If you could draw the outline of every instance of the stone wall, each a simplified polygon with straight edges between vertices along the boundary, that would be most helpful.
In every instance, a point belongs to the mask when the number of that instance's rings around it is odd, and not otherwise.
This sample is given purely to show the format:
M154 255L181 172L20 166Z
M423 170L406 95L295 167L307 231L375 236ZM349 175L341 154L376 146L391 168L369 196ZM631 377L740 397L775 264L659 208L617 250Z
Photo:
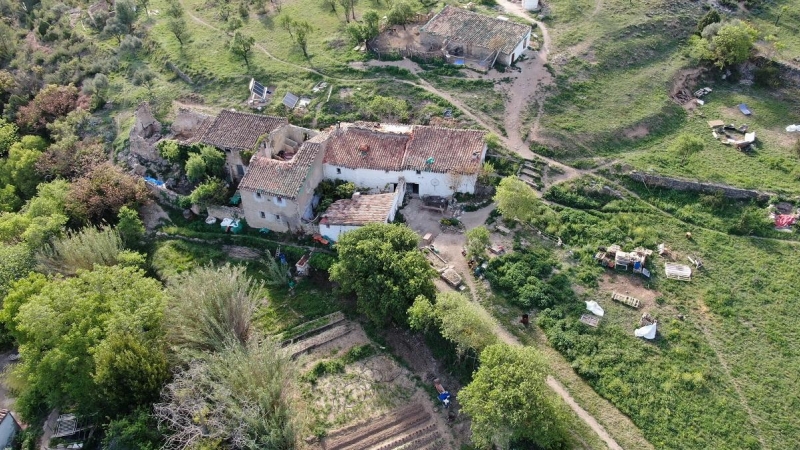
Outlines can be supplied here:
M654 186L682 191L691 191L709 194L714 194L721 191L725 197L738 200L748 200L767 201L772 194L753 190L742 189L720 184L694 181L674 178L639 172L634 171L628 175L632 180L642 182L649 186Z

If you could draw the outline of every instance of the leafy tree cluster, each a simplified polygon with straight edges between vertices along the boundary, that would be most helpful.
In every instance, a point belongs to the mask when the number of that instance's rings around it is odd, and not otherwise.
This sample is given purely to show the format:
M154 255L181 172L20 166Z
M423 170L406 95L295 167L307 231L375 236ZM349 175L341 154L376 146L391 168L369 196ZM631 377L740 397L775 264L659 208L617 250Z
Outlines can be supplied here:
M465 233L466 239L466 246L467 256L472 259L478 259L484 257L486 253L486 247L490 245L489 232L485 226L480 226L469 230Z
M317 209L318 212L324 212L334 202L341 199L348 199L352 197L356 191L356 187L354 183L341 180L322 180L314 192L321 197Z
M279 23L290 35L290 36L295 43L301 50L305 58L309 58L308 51L308 39L314 30L311 24L306 21L297 20L289 16L282 16Z
M486 347L480 354L480 367L474 376L472 382L459 392L459 399L463 411L471 417L472 442L480 448L513 448L512 443L525 442L534 444L535 448L551 449L570 448L571 440L568 426L569 418L565 410L559 407L557 396L545 385L547 364L538 351L531 347L512 347L506 344L497 344Z
M351 40L355 44L360 44L364 42L369 41L378 36L380 29L380 18L377 12L373 10L369 10L363 15L361 24L357 23L349 24L346 30Z
M513 303L524 308L543 308L574 299L568 278L563 274L552 274L553 269L557 262L548 249L541 247L530 247L492 259L486 273L486 277L497 291L504 294Z
M158 398L159 390L169 375L163 339L163 317L164 295L157 281L147 278L137 269L129 267L98 267L90 272L79 272L77 277L65 279L48 279L41 275L35 274L16 283L4 300L2 314L4 323L19 344L23 362L13 368L11 377L20 387L17 405L24 417L35 417L42 407L61 407L72 404L78 412L90 414L101 411L113 417L129 412L131 407L152 402Z
M722 68L746 61L750 56L755 41L758 36L757 30L749 24L738 19L728 22L713 22L705 26L700 36L692 36L691 43L693 56L701 60L707 60L713 62L717 67Z
M433 279L437 275L418 248L419 237L414 231L404 225L382 224L371 224L342 235L337 245L338 259L330 269L330 279L336 282L343 293L356 294L358 310L376 324L386 324L392 322L403 325L407 320L407 310L419 295L432 299L435 291Z
M423 330L435 327L444 338L454 343L458 353L462 355L469 351L479 352L498 341L495 332L496 323L480 305L472 302L459 293L449 292L437 294L434 304L423 296L418 296L408 311L408 321L412 329Z

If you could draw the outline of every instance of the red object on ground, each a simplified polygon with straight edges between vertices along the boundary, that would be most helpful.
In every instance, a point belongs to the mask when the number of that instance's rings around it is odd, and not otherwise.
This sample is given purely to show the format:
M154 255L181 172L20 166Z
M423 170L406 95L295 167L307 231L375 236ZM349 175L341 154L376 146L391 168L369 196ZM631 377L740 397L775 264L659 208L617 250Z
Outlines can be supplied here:
M778 215L775 220L775 227L787 227L792 225L796 223L797 217L793 215Z
M328 245L329 243L329 241L325 239L320 235L318 234L314 234L313 236L313 240L318 242L323 245Z

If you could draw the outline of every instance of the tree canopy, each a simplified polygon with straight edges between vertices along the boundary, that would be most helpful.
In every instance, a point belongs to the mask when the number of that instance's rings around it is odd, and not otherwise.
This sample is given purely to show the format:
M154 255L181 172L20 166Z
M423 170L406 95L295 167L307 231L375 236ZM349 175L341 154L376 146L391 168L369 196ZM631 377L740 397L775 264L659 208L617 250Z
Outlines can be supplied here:
M715 65L721 68L746 61L749 57L755 41L758 36L757 30L749 24L740 20L734 20L726 23L716 22L711 22L703 28L700 37L692 36L692 54L699 59L712 61Z
M20 387L17 405L24 417L33 418L40 407L74 407L81 413L102 413L109 416L125 413L139 405L154 401L168 376L168 369L163 341L164 330L162 325L164 298L159 282L145 277L142 271L128 267L98 267L91 272L83 271L73 278L48 280L39 274L24 279L13 286L3 305L3 318L18 340L22 362L12 370L12 380Z
M419 294L432 299L435 291L433 280L436 274L417 247L419 238L415 232L406 226L390 224L371 224L342 235L337 245L339 255L337 261L330 269L331 280L337 282L343 292L356 294L359 310L376 324L384 324L393 321L397 323L406 323L406 312Z
M472 418L472 440L479 448L491 448L493 444L503 448L509 448L509 443L523 440L532 442L544 449L562 448L569 438L566 425L567 416L557 405L554 395L545 384L547 364L537 350L530 347L512 347L506 344L496 344L487 347L481 352L479 368L470 384L460 391L459 398L463 411Z
M456 344L458 354L464 354L467 350L472 350L478 353L488 346L497 342L497 338L494 331L495 327L495 322L482 307L472 302L462 295L454 292L437 294L434 305L425 297L419 296L408 311L409 317L409 323L413 329L425 329L431 325L435 325L443 337Z
M504 217L525 222L530 222L541 210L541 201L532 188L519 178L515 176L503 178L497 188L494 199L497 204L498 209Z
M490 237L488 229L484 226L480 226L469 230L466 233L466 244L467 256L471 258L478 258L484 256L486 251L486 247L490 244Z

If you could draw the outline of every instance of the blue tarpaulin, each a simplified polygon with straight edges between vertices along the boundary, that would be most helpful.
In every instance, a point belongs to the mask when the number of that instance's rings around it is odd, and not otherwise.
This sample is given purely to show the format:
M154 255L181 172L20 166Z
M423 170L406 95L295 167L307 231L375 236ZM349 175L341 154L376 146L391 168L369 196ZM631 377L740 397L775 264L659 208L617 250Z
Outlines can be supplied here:
M165 183L161 181L151 177L144 177L144 179L145 181L154 185L158 187L162 187L164 184Z
M747 116L751 115L752 114L747 105L743 103L741 104L739 104L738 107L743 114Z

